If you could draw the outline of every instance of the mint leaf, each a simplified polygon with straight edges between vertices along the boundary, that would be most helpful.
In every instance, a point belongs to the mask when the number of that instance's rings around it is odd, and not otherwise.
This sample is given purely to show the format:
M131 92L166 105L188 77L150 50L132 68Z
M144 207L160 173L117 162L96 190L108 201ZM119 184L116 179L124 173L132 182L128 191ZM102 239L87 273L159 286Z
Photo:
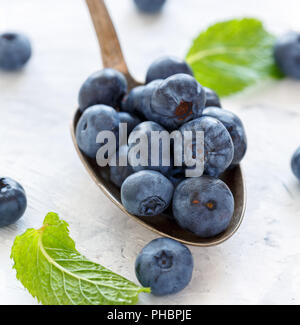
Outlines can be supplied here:
M95 263L90 261L80 254L75 248L75 244L69 235L68 224L59 218L57 214L53 213L49 213L45 218L44 223L42 228L38 230L32 229L28 229L24 234L17 236L12 248L11 257L14 261L14 267L17 272L17 277L32 295L37 298L40 303L50 305L124 305L137 303L139 292L150 292L150 289L139 287L130 281Z
M259 20L251 18L246 18L242 19L236 19L218 23L210 27L199 35L194 41L186 57L187 62L190 64L199 83L214 90L221 96L229 95L242 90L246 87L254 84L259 80L270 77L276 78L280 78L281 74L275 64L273 56L273 49L275 37L266 31Z

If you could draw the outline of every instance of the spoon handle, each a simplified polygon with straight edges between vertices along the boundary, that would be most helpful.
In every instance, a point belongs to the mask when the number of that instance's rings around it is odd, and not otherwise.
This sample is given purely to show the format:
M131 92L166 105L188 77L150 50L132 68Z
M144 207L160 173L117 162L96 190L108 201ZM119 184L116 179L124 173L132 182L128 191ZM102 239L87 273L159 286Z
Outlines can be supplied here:
M113 68L125 74L129 74L128 68L123 55L118 37L113 24L111 18L105 5L104 0L86 0L95 29L100 46L103 64L104 68Z
M119 40L115 29L108 11L105 4L104 0L86 0L95 29L98 40L100 46L103 64L104 68L112 68L121 72L124 74L128 82L129 89L138 85L140 85L130 74L124 57L121 48Z

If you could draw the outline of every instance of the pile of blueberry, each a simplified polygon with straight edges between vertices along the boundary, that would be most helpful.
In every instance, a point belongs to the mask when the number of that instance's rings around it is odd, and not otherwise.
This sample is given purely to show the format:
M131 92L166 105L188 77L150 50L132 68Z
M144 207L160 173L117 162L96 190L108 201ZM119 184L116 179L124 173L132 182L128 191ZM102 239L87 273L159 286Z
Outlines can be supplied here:
M174 221L180 226L203 238L215 236L226 230L231 220L234 209L234 198L229 188L219 177L229 168L233 168L240 163L246 152L247 146L246 134L241 120L233 113L222 108L217 94L212 90L201 86L193 76L193 72L186 62L173 57L163 57L152 63L147 72L145 85L134 88L127 94L127 81L121 73L112 69L105 69L91 75L83 84L79 93L79 107L81 115L76 128L76 137L79 148L89 158L96 159L98 150L104 146L105 142L96 143L97 133L106 130L112 131L119 140L119 123L126 123L129 132L128 143L121 145L112 157L118 161L127 161L126 166L119 164L110 167L110 181L120 188L122 204L128 212L135 215L150 218L162 213L171 207ZM151 142L151 131L168 131L179 130L184 138L184 131L204 131L204 175L196 178L186 178L185 173L187 166L164 165L161 158L157 166L151 166L151 162L146 166L130 164L132 156L128 154L133 146L132 136L134 131L138 131ZM162 238L149 243L141 252L136 263L136 273L139 280L144 286L150 286L153 293L159 295L176 292L186 286L190 280L193 266L192 258L189 250L184 246L170 239ZM147 147L149 160L151 156L151 146ZM170 143L170 152L174 152L174 143Z
M134 215L150 218L163 212L171 205L175 221L182 227L204 238L215 236L224 231L228 226L233 214L234 204L233 196L226 184L219 178L225 170L239 164L245 154L247 146L246 134L241 120L233 113L222 108L217 94L212 90L201 86L193 76L193 72L185 62L172 57L164 57L155 61L147 70L146 85L133 88L128 94L126 79L121 73L112 69L105 69L91 75L83 84L79 93L79 104L82 114L77 125L76 134L78 146L87 157L95 159L98 151L106 142L96 143L97 133L106 130L112 131L119 140L119 123L127 123L129 134L128 141L113 154L117 161L124 160L128 162L125 166L118 164L110 167L110 181L121 188L121 200L127 211ZM127 155L136 143L132 140L133 132L137 131L151 142L151 131L168 131L179 130L184 137L184 131L204 131L204 176L195 178L185 178L186 166L163 165L162 158L157 166L151 166L151 145L147 148L149 162L147 166L131 164L132 155ZM170 143L170 152L174 151L174 143Z

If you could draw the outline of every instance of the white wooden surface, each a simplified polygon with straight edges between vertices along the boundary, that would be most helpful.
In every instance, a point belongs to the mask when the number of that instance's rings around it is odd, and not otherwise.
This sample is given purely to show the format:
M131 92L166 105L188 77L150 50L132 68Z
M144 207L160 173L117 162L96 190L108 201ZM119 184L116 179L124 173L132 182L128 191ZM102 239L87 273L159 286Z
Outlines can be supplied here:
M0 174L18 180L25 187L28 198L28 208L23 218L15 225L0 230L0 304L36 304L34 300L16 279L10 259L10 249L15 237L30 227L39 227L47 211L55 211L70 223L71 235L75 238L79 250L88 257L135 281L134 268L135 258L141 248L157 236L126 217L102 194L83 168L72 146L69 130L69 124L76 105L78 89L88 75L101 67L98 46L84 1L78 0L0 0L0 31L10 29L23 31L31 37L34 48L34 55L30 63L23 72L15 74L0 73ZM300 303L300 186L291 173L289 165L290 156L300 143L300 109L299 104L300 82L286 80L267 84L224 101L226 108L231 109L241 116L247 129L249 141L249 151L244 163L248 192L248 204L245 219L239 231L232 239L220 246L211 248L191 248L195 262L195 270L191 284L187 289L177 295L161 298L143 295L140 302L150 304L259 304ZM300 0L229 0L225 1L211 0L170 0L160 16L148 17L137 13L131 0L108 0L108 5L119 33L123 48L133 74L142 80L148 65L155 58L163 54L184 56L191 41L202 28L215 21L232 17L251 16L262 18L270 29L277 33L292 28L300 30Z

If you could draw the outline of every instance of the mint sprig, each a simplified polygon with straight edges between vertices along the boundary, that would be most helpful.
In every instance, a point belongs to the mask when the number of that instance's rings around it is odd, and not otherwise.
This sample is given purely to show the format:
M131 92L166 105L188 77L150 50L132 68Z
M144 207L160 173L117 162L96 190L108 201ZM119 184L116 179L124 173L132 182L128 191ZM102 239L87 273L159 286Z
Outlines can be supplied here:
M198 36L194 41L186 57L187 62L190 64L199 83L214 90L221 96L229 95L242 90L262 79L269 78L280 78L282 76L275 64L273 56L273 49L275 37L264 29L262 22L256 19L250 18L236 19L223 22L216 23Z
M50 305L123 305L136 304L138 301L138 296L140 292L150 292L150 289L137 286L132 282L116 274L100 265L90 261L79 253L75 247L75 243L69 235L68 224L64 221L60 219L56 213L49 213L45 218L42 229L28 229L24 234L17 236L12 248L11 257L14 261L14 267L17 273L17 277L22 283L27 290L43 304Z

